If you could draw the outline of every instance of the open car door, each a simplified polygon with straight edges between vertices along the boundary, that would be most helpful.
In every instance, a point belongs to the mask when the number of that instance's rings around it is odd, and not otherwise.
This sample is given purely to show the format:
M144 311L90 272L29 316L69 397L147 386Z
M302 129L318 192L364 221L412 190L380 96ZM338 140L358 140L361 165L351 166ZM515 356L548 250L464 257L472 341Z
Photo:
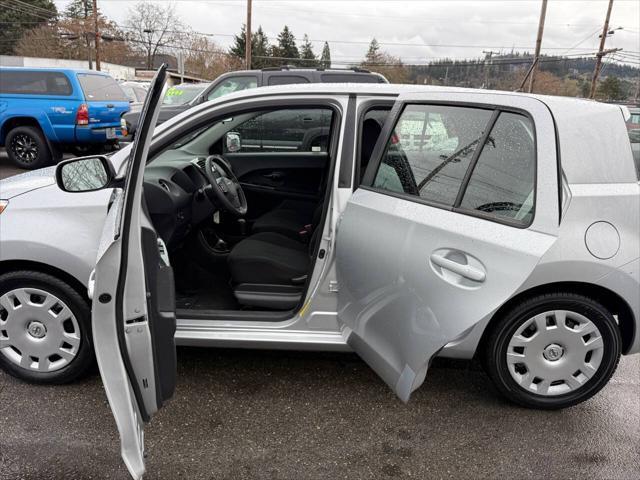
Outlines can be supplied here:
M143 175L151 138L157 118L163 87L166 77L166 64L157 71L145 101L136 137L132 147L123 189L117 191L105 223L97 260L93 292L92 325L96 356L107 397L119 431L122 457L133 478L140 479L145 472L143 435L144 425L173 394L176 379L175 324L175 294L172 270L165 255L161 255L162 243L144 212L142 195Z
M351 196L337 228L336 259L338 286L338 319L347 342L405 402L423 382L432 358L447 344L463 338L479 322L485 321L523 286L542 257L554 243L559 228L558 171L553 120L545 104L533 98L465 92L431 92L400 95L379 137L361 187Z

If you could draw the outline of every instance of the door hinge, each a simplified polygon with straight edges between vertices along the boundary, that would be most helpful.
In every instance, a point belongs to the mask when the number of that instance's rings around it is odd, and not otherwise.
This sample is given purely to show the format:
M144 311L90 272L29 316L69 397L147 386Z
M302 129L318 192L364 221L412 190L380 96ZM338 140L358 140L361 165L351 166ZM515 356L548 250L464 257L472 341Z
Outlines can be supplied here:
M337 293L339 290L339 286L337 281L333 280L334 281L329 281L329 285L328 288L329 292L333 293Z

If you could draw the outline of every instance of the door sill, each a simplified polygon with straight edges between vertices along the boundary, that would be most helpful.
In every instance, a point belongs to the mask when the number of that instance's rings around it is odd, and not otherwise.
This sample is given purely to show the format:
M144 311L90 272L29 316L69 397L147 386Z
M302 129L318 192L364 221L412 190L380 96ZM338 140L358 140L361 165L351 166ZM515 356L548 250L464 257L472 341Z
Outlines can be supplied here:
M256 326L246 327L200 325L196 322L188 320L178 320L175 336L176 345L183 346L212 347L251 348L262 349L300 350L317 351L338 351L347 352L352 351L339 332L331 331L287 330Z

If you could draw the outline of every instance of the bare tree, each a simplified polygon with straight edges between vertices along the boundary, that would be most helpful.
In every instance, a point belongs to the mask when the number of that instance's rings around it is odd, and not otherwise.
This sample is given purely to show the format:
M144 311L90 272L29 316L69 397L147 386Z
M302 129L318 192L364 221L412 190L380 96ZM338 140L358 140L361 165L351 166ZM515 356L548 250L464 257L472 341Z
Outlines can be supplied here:
M93 36L94 27L92 19L76 18L67 17L60 20L54 25L40 26L25 32L16 45L15 49L16 55L51 58L61 58L87 60L87 50L86 41ZM99 24L102 40L101 47L103 60L112 63L125 63L132 53L121 32L115 23L110 21L105 17L99 14ZM93 49L91 42L89 47Z
M214 79L223 73L240 69L243 64L241 59L226 52L212 41L205 37L196 35L192 35L188 42L184 45L185 55L185 70L192 74L204 79Z
M380 51L380 45L374 37L370 44L364 61L360 63L360 67L382 74L388 79L390 83L407 83L409 75L408 68L404 65L400 57L396 57L384 51Z
M176 13L174 4L160 5L146 0L135 4L128 10L128 19L126 23L128 40L132 43L134 47L146 55L148 69L154 68L155 57L159 53L179 50L186 36L185 32L186 28Z

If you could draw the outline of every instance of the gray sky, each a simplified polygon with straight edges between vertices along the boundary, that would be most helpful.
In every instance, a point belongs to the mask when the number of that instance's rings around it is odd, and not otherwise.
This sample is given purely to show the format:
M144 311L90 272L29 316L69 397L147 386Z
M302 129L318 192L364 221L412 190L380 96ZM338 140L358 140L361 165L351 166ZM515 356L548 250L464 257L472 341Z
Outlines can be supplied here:
M300 41L306 32L314 42L314 49L319 55L324 39L329 41L334 65L359 61L365 54L368 42L375 36L384 50L403 59L405 63L423 63L428 60L445 57L460 58L474 58L482 56L482 50L510 52L511 48L534 50L541 0L469 1L458 0L442 1L404 1L370 0L315 1L253 0L253 27L261 25L272 43L285 23ZM571 55L596 52L607 6L607 0L549 0L542 53ZM220 35L212 37L220 46L227 47L246 18L246 0L173 0L176 10L184 22L196 31ZM640 63L640 0L614 0L610 28L624 27L607 39L607 48L622 47L625 53L615 58L625 58L635 65ZM99 7L110 19L125 25L128 6L136 2L129 0L98 0ZM54 0L61 11L69 0ZM168 0L156 0L166 4Z

